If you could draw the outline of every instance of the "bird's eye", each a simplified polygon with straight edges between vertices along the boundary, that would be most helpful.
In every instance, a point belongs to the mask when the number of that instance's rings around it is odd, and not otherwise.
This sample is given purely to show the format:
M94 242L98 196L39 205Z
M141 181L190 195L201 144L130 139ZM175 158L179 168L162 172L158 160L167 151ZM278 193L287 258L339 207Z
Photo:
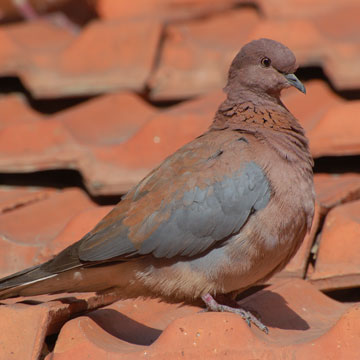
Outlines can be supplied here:
M266 57L262 59L261 62L262 66L265 67L269 67L271 64L271 60L268 58Z

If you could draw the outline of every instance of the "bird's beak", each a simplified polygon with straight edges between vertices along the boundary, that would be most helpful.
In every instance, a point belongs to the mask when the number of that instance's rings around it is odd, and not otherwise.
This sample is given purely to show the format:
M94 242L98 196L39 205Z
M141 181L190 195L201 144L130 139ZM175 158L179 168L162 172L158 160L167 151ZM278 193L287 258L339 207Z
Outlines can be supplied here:
M299 79L293 74L289 73L290 74L284 74L285 78L287 79L290 84L305 94L306 94L306 90L305 87Z

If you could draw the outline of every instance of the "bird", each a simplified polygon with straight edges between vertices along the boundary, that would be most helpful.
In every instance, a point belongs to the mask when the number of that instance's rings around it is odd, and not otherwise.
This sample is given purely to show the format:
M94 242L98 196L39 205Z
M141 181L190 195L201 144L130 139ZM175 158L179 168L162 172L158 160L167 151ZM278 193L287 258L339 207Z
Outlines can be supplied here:
M311 227L314 211L313 162L304 130L280 99L281 91L292 86L305 93L305 87L294 73L297 68L295 55L288 47L274 40L262 38L245 44L231 63L225 88L226 99L221 103L208 130L169 156L126 194L121 200L91 231L48 261L0 279L0 299L45 294L81 292L116 293L120 299L142 298L156 298L173 303L186 303L201 299L207 311L225 311L239 314L249 325L254 324L267 333L267 327L248 310L240 307L236 301L237 295L254 285L263 283L287 264L294 255Z

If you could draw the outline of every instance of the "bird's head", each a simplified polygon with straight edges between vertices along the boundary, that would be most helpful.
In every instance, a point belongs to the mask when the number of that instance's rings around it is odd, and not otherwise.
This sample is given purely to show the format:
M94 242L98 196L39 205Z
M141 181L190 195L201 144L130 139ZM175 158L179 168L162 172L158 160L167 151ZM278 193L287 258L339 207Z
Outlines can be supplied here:
M230 67L227 86L224 88L229 96L236 96L237 92L250 91L259 95L267 94L274 97L278 98L282 89L293 86L305 94L306 91L304 86L294 74L297 68L296 59L292 51L284 45L274 40L264 39L255 40L245 45L235 57Z

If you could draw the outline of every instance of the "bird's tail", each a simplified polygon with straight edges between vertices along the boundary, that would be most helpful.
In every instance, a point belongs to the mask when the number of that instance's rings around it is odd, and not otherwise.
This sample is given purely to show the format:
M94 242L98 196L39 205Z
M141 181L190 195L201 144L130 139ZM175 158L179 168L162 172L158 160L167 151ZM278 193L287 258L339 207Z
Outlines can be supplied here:
M13 297L24 296L31 296L45 294L70 293L77 292L102 292L107 291L116 287L126 287L128 283L127 279L129 278L132 268L121 263L110 263L94 265L89 267L83 266L76 266L73 268L68 268L63 271L55 273L47 270L49 262L32 267L0 279L0 300Z
M52 279L58 275L56 274L49 273L41 269L41 265L37 265L0 279L0 299L4 299L12 297L32 295L37 295L47 293L46 289L52 290L51 292L61 291L61 289L56 289L55 283ZM37 287L40 282L42 284L41 289L42 291Z
M76 255L78 243L75 243L62 251L54 258L44 263L24 270L0 279L0 299L22 296L29 296L45 294L52 294L66 292L98 291L103 290L104 286L103 281L106 276L103 269L97 267L94 275L94 268L88 268L83 266Z

